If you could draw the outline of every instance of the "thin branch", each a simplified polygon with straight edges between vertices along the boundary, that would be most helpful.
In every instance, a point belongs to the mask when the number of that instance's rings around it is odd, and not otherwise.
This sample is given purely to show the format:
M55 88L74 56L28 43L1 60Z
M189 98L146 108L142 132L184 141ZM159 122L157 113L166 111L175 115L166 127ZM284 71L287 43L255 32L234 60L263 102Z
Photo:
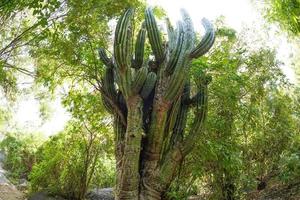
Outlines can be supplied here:
M8 63L5 63L4 67L14 69L26 75L33 77L33 78L37 76L33 73L35 72L32 72L26 69L14 66Z
M0 50L0 55L2 55L6 50L12 46L17 42L23 38L21 37L24 37L27 33L35 28L40 24L38 23L36 23L30 27L26 29L20 34L11 41L10 43Z

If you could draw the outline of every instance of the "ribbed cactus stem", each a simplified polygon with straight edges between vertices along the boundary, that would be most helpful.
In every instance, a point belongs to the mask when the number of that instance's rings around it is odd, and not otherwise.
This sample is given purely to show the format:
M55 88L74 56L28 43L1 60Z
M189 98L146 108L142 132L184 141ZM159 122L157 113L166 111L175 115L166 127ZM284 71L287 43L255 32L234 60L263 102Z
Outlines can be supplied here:
M170 57L169 61L165 70L168 75L171 75L173 72L178 62L180 55L181 51L182 53L183 42L184 38L183 27L182 23L179 22L177 27L178 31L177 35L176 44L173 49L171 54Z
M106 67L110 67L112 66L112 62L110 58L107 56L106 51L104 48L99 48L98 50L99 56L104 65L108 66Z
M171 50L175 48L176 40L176 34L174 29L171 23L169 18L165 18L167 19L165 20L167 25L168 43L169 50L170 48Z
M147 76L146 80L144 84L140 93L140 94L143 99L147 99L149 95L152 91L154 89L157 78L156 74L154 72L150 72Z
M154 54L157 61L160 62L162 61L164 57L164 53L163 48L161 36L154 16L153 13L152 9L148 8L147 7L145 14L146 29L147 29L149 40L151 46Z
M137 36L137 38L135 48L134 69L135 68L140 68L142 66L144 57L144 47L145 43L146 35L145 23L143 23L139 32Z
M132 83L132 88L131 88L133 93L136 94L140 91L143 86L146 79L147 79L148 69L146 66L144 66L142 67L138 70Z
M123 70L123 71L130 66L132 55L132 48L131 41L132 43L133 26L132 21L134 12L133 9L128 9L121 17L118 22L117 25L115 33L114 50L114 55L117 65L117 67Z
M192 147L196 137L203 126L207 110L207 85L210 81L210 77L202 73L195 82L200 91L190 99L190 90L191 86L189 72L192 59L197 58L205 53L211 48L216 36L212 26L208 20L201 20L206 32L199 44L195 45L195 34L191 18L185 10L181 11L182 19L177 23L175 31L168 18L166 19L168 34L167 43L162 41L162 37L152 10L148 7L145 12L145 19L136 37L133 37L133 27L134 9L128 9L119 19L116 26L112 58L108 57L105 49L99 48L99 57L106 67L99 84L104 106L114 117L116 137L117 184L116 189L116 199L120 200L127 199L133 200L146 199L160 199L163 193L170 185L176 171L181 162ZM151 47L151 52L146 51L149 57L145 57L146 35ZM187 121L190 117L193 122L189 128L190 134L185 132L188 125ZM193 115L189 115L190 105L195 105Z
M181 9L182 20L183 22L183 27L185 35L186 41L187 39L187 43L186 47L189 52L194 48L195 38L195 34L192 20L191 19L191 18L185 9Z
M192 51L190 55L191 58L196 58L201 56L208 52L208 51L212 46L214 42L215 38L215 33L212 25L207 19L203 18L202 21L202 23L206 31L206 32L204 36L200 42Z

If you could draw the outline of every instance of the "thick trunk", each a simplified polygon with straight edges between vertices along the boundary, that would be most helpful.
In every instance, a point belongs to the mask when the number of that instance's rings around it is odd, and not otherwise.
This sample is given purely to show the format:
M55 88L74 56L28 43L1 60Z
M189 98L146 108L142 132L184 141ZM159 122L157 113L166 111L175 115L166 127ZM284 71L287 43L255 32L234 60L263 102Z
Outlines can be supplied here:
M168 111L171 105L171 103L164 100L163 96L166 89L167 81L165 78L160 78L155 90L155 94L153 104L153 109L151 119L151 123L149 132L147 134L147 141L142 155L143 157L142 168L141 173L142 175L141 180L141 200L152 200L161 199L162 194L164 189L162 184L160 167L161 154L163 143L164 132L166 124L167 116ZM160 72L160 77L163 77L163 71Z
M156 191L144 189L143 191L142 189L140 196L140 200L161 200L162 198L161 199L162 193L160 193L162 192L158 193Z
M149 169L148 167L147 171L143 172L141 182L140 200L160 200L163 191L162 190L160 178L159 174L158 169Z
M141 140L143 132L142 125L142 101L140 97L136 96L129 99L127 105L128 110L127 121L127 126L125 136L125 141L124 148L121 165L121 173L117 185L118 190L115 198L118 200L139 200L139 184L140 180L139 169L140 154L141 146Z
M122 169L122 161L124 146L123 138L125 137L126 129L123 125L118 116L116 116L114 120L114 124L115 140L115 149L116 167L116 183L120 183L121 179ZM118 184L116 184L115 189L115 191L119 191L120 189L120 185Z
M132 38L134 34L134 9L127 9L121 17L116 26L113 57L109 58L103 48L99 50L99 55L102 61L107 67L106 71L98 84L103 97L103 102L106 107L115 117L116 149L116 200L160 200L172 182L185 156L191 151L203 125L206 113L206 93L209 77L201 76L195 80L196 85L200 90L195 97L190 98L190 83L189 70L192 59L201 56L211 48L215 38L212 26L207 20L203 21L206 32L203 44L194 45L195 36L190 18L186 12L182 11L183 21L177 24L176 31L168 24L168 42L162 42L152 9L147 9L145 13L145 21L142 25L136 40ZM146 31L155 60L150 57L144 58L145 39ZM189 129L190 133L185 132L191 102L194 107L194 122ZM142 137L145 130L145 137L142 144ZM131 44L135 40L135 48ZM135 49L134 55L131 50Z

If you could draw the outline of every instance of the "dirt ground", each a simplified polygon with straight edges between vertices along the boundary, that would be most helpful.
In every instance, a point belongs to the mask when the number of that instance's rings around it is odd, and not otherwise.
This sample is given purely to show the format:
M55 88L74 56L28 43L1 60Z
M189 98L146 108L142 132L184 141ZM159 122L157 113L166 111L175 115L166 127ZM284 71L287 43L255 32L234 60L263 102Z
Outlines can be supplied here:
M0 200L24 200L25 198L23 194L21 193L23 192L18 191L14 186L1 184L0 187Z
M277 181L270 181L265 189L261 191L255 191L250 194L249 195L247 199L248 200L300 200L300 182L298 181L293 183L285 184L280 183Z

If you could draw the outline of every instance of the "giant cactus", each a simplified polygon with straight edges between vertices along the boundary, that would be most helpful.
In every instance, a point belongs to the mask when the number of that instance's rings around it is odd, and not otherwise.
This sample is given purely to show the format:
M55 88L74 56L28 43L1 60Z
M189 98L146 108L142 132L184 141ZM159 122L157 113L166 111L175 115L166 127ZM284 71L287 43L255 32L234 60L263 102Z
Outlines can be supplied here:
M182 9L182 20L178 22L176 28L172 27L171 23L167 19L168 40L164 42L152 11L149 7L145 12L145 19L135 40L134 37L134 9L128 9L120 18L116 27L112 58L109 57L104 49L99 49L99 56L106 68L102 78L99 82L104 105L114 118L114 124L116 148L117 173L116 192L116 199L128 199L132 200L143 199L161 199L161 195L167 190L184 158L192 149L194 144L202 130L207 110L207 87L210 78L204 75L192 82L189 77L189 68L192 60L204 55L212 46L216 37L212 26L208 20L202 19L206 32L200 43L196 45L196 38L190 16ZM153 56L149 58L144 58L144 48L148 43L151 47ZM187 130L187 116L192 107L194 120L191 126ZM196 85L199 91L191 98L192 83ZM148 39L147 44L146 35Z

